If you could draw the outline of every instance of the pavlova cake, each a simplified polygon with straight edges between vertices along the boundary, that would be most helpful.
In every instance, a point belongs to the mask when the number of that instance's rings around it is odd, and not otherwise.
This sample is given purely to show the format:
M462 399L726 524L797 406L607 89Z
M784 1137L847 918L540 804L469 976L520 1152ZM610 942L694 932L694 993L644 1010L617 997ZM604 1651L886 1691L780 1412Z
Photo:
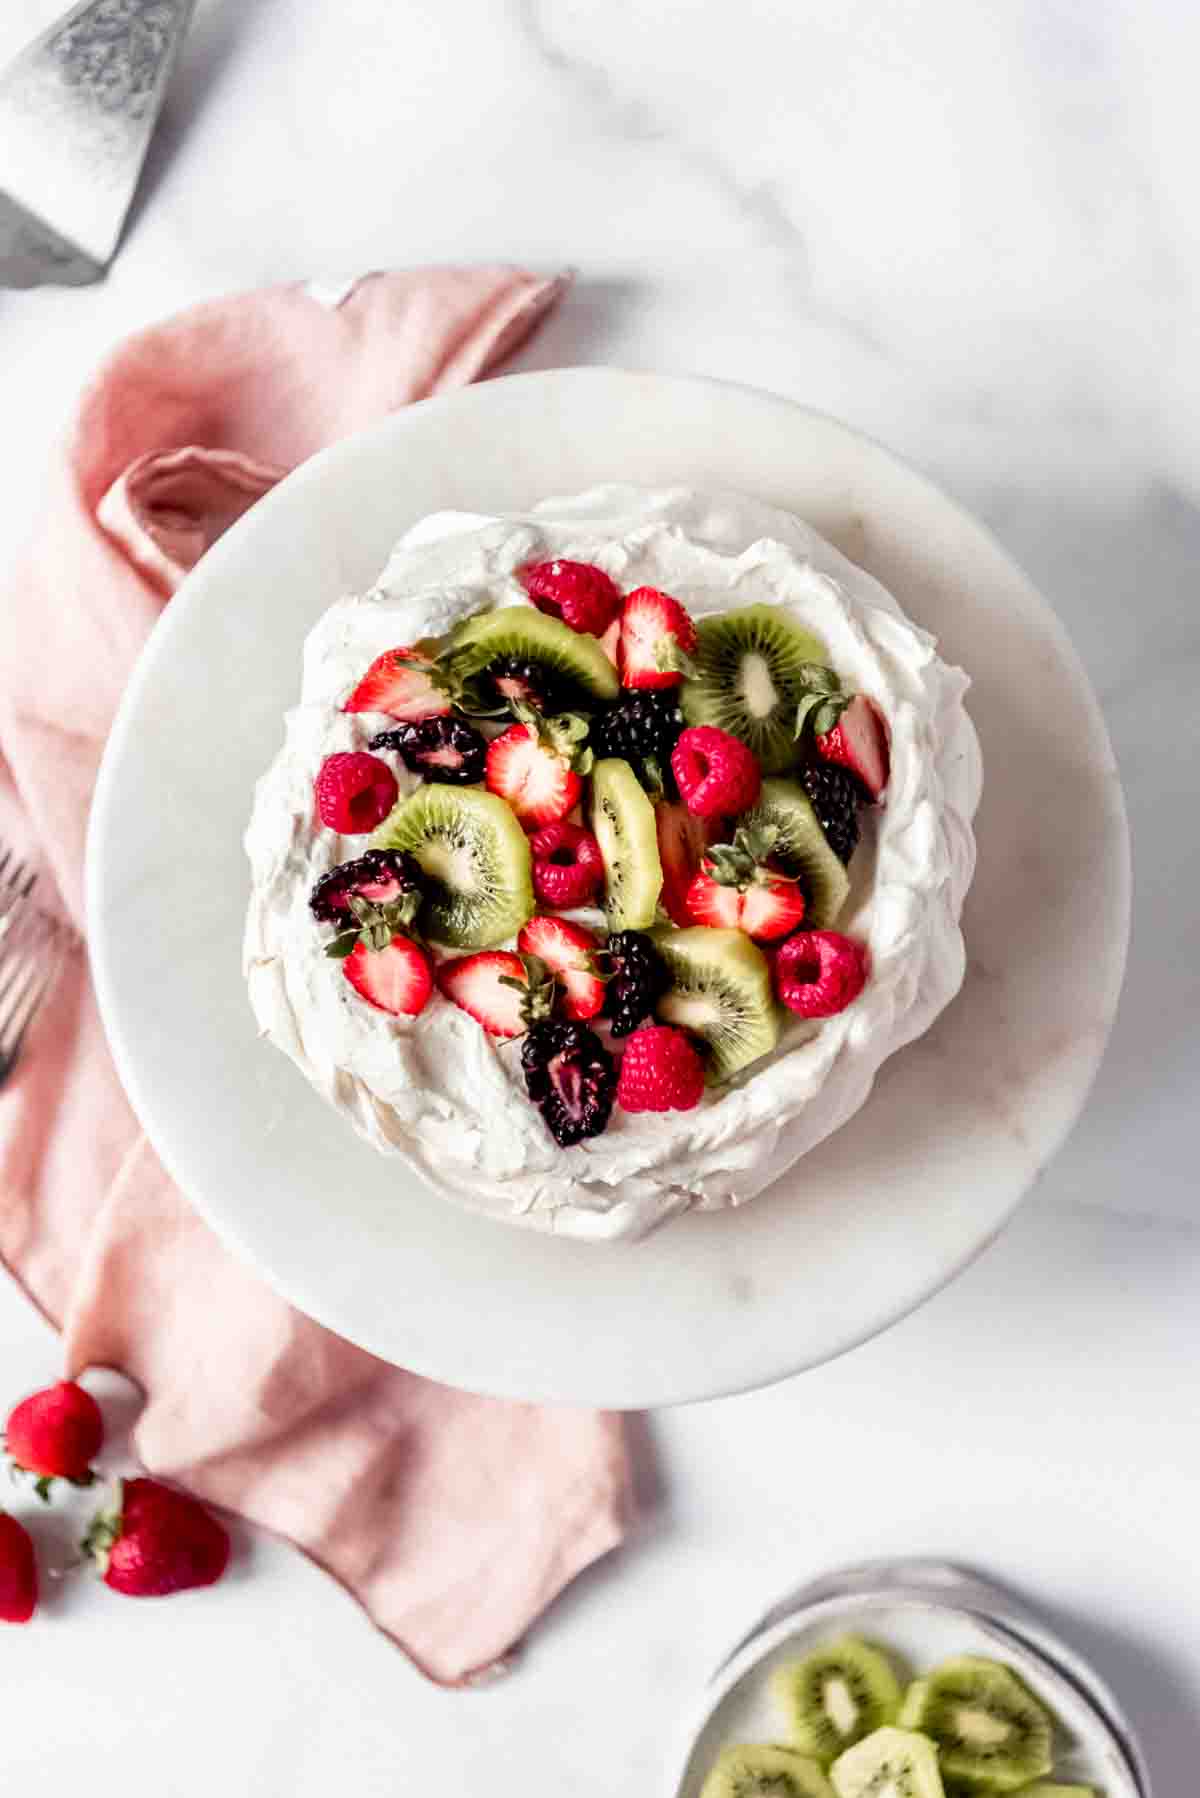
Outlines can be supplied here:
M739 496L608 486L506 517L437 514L404 535L371 591L333 604L306 641L301 702L288 716L284 747L258 785L246 841L253 876L244 954L250 998L261 1028L368 1141L442 1193L502 1219L595 1239L634 1237L688 1208L713 1209L749 1200L862 1106L881 1061L925 1030L960 988L965 963L959 916L974 867L973 817L982 787L978 742L963 705L968 682L878 584L795 517Z

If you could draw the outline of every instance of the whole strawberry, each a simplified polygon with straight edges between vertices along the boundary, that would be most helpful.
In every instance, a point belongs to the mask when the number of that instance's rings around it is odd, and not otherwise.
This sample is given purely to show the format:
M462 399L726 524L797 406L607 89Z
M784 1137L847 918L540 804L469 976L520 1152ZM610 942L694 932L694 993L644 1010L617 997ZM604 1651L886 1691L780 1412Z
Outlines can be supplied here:
M14 1408L6 1425L6 1449L16 1467L36 1476L36 1489L40 1497L48 1501L52 1479L63 1478L78 1486L90 1485L95 1477L90 1466L103 1442L103 1421L97 1401L75 1381L63 1381L30 1395Z
M0 1511L0 1621L19 1624L29 1621L36 1607L38 1594L37 1572L33 1544L26 1530L16 1519Z
M136 1478L118 1482L115 1506L96 1515L82 1544L83 1553L94 1561L105 1583L113 1590L134 1597L162 1596L215 1583L225 1571L231 1549L225 1528L193 1498L150 1478Z

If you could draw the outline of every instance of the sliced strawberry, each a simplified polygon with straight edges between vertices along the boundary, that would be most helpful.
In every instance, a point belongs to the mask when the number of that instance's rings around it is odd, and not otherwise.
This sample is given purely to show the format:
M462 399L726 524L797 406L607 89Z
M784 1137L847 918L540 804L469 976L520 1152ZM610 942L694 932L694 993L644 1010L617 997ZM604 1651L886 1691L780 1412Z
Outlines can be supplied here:
M345 976L361 997L373 1006L392 1015L415 1016L422 1011L432 992L432 974L427 956L409 938L397 934L386 947L372 952L364 941L358 941L342 963Z
M514 724L491 743L487 752L485 782L488 789L506 801L527 831L563 819L579 801L583 784L567 758L557 753L530 724Z
M712 846L687 890L686 904L690 922L708 926L739 929L755 939L770 940L785 937L798 928L805 914L805 899L799 883L786 877L769 859L778 833L774 826L750 825L737 827L733 841Z
M739 922L740 928L753 938L760 941L776 941L789 935L799 927L803 920L806 908L803 892L798 881L770 878L769 874L752 884L743 896L741 915Z
M619 645L621 629L621 622L618 616L612 622L600 638L601 646L615 667L619 664Z
M875 801L879 800L887 784L890 758L886 723L874 702L863 693L857 693L846 704L833 727L815 739L817 750L824 759L841 765L855 774Z
M688 666L688 659L697 646L697 634L691 617L677 599L652 588L642 586L627 596L622 609L618 664L623 686L633 689L661 689L680 685Z
M712 831L716 822L693 815L682 802L670 803L664 801L656 804L655 813L659 853L663 874L661 902L674 923L682 928L690 926L693 921L687 905L687 893L712 838Z
M539 916L530 920L521 930L517 945L523 953L539 957L560 980L565 996L563 1008L565 1016L577 1022L599 1015L604 1002L605 987L595 970L594 954L601 946L598 937L587 929L557 917Z
M699 924L711 927L737 929L741 923L742 895L735 886L721 885L706 873L701 872L694 877L687 890L686 903L689 924Z
M501 951L485 951L447 961L438 968L438 986L443 995L461 1008L493 1035L510 1039L523 1034L527 1027L524 1011L527 994L517 989L529 986L529 972L518 954Z
M411 648L398 648L385 652L375 659L341 708L348 713L379 712L400 720L416 720L429 716L448 713L451 708L450 698L436 685L427 659Z

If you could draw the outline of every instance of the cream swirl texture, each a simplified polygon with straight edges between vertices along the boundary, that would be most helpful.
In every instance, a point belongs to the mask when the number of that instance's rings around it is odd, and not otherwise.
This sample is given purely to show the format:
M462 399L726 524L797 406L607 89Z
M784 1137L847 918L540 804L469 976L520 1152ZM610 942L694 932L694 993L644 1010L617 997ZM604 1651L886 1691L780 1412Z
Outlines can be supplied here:
M423 521L402 537L373 590L333 604L306 640L301 702L287 717L284 747L257 786L246 842L253 877L243 954L250 998L261 1029L365 1138L444 1195L501 1219L595 1240L635 1238L681 1211L734 1206L754 1196L861 1108L883 1059L924 1032L961 986L965 962L959 918L976 859L972 823L983 783L977 738L964 707L967 676L938 657L934 640L907 620L890 594L798 519L741 496L613 485L500 518L445 513ZM495 1041L461 1010L436 995L417 1018L393 1018L363 1005L329 959L307 903L317 877L364 846L321 827L313 815L313 782L325 755L363 747L387 720L339 710L371 659L387 649L443 633L478 610L527 602L515 572L527 562L556 556L598 563L626 590L645 584L674 593L698 618L762 601L779 606L822 638L844 683L873 697L889 721L892 771L884 805L864 813L863 840L851 863L852 890L837 925L869 947L871 974L864 992L845 1012L816 1026L788 1015L775 1050L685 1113L627 1115L618 1109L604 1135L564 1151L524 1095L519 1042Z

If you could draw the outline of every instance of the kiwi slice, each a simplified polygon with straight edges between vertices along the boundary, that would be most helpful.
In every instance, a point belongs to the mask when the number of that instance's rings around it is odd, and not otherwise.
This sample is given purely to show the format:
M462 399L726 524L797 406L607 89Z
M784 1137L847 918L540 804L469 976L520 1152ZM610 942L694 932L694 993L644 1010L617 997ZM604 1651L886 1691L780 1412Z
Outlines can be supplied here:
M856 1637L844 1636L821 1645L804 1659L781 1666L772 1677L772 1688L788 1717L794 1746L827 1764L848 1747L896 1717L901 1701L901 1688L891 1664L879 1650Z
M982 1657L961 1656L940 1664L907 1690L900 1719L908 1727L921 1730L936 1743L946 1777L999 1792L1014 1791L1052 1772L1053 1725L1049 1714L1008 1667Z
M838 1798L945 1798L935 1744L926 1736L890 1726L883 1726L842 1754L831 1767L830 1777Z
M653 939L670 975L671 984L655 1008L661 1021L689 1030L704 1040L710 1050L707 1066L707 1083L716 1085L769 1052L777 1041L780 1017L773 998L769 968L759 948L740 930L699 926L682 930L656 929Z
M806 901L805 928L826 929L833 925L849 893L850 883L845 867L830 846L804 789L795 781L776 777L764 780L756 807L740 820L745 825L762 824L775 826L778 832L773 851L786 871L799 879Z
M1020 1790L1020 1798L1096 1798L1095 1788L1089 1786L1039 1781Z
M745 1744L726 1747L720 1754L701 1790L700 1798L835 1798L829 1782L818 1764L787 1747Z
M482 788L424 784L397 805L372 836L371 847L406 851L413 855L423 872L426 896L418 918L419 927L435 941L456 948L487 948L511 937L534 912L529 841L513 813L503 800Z
M691 657L694 671L682 685L680 701L688 725L713 725L736 736L753 750L764 773L778 772L795 764L796 758L795 726L798 705L806 690L805 668L827 662L829 652L819 638L793 623L781 608L760 604L700 620L697 626L697 645Z
M547 687L558 696L553 710L594 707L597 701L615 700L620 690L616 669L596 637L573 630L557 618L527 606L514 606L478 614L466 620L453 634L442 659L455 680L474 683L495 664L510 659L535 665L545 672Z
M606 872L605 911L609 930L646 929L654 922L663 880L654 808L627 761L608 757L595 763L592 773L591 826L600 848Z

